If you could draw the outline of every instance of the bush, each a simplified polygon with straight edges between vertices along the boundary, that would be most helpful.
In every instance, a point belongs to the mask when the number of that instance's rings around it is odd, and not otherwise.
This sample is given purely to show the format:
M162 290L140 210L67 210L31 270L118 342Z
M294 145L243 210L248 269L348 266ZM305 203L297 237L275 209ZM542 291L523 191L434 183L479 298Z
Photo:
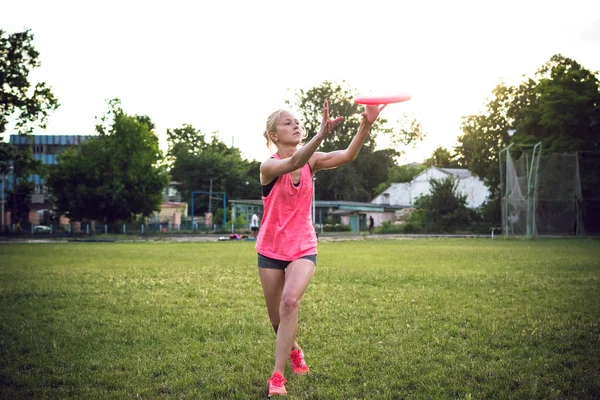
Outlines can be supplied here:
M233 222L233 224L237 227L244 227L248 225L248 222L246 218L246 214L243 213L237 217L236 218Z
M323 227L323 231L328 232L348 232L352 231L350 225L341 224L335 223L337 224L324 224Z
M422 228L418 225L414 224L410 222L404 223L406 224L400 225L403 227L404 233L408 234L411 233L415 234L422 233Z
M436 233L453 233L459 231L470 231L480 223L481 217L475 210L471 209L466 206L466 195L461 194L457 189L458 181L450 177L440 180L431 179L431 193L420 197L414 202L418 210L411 214L407 220L409 222L420 228L425 232Z
M375 230L376 233L387 234L412 234L421 233L422 229L419 225L412 222L407 222L403 224L394 224L389 221L385 221L382 225Z
M375 231L377 233L385 234L404 233L403 229L403 225L395 225L390 222L390 221L386 221L382 223L380 227L376 228Z

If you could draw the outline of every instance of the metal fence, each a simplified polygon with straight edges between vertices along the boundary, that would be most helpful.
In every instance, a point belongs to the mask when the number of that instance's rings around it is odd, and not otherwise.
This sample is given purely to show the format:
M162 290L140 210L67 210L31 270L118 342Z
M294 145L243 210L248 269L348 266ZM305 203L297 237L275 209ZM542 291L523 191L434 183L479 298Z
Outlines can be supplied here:
M188 234L228 234L233 233L244 234L250 232L249 227L245 225L237 225L230 223L225 225L221 224L215 224L211 226L189 222L180 224L154 223L147 224L139 223L111 224L89 223L56 224L48 225L37 225L28 223L7 225L0 227L0 233L6 236L34 236L38 237L47 236L87 236L110 235L137 235Z

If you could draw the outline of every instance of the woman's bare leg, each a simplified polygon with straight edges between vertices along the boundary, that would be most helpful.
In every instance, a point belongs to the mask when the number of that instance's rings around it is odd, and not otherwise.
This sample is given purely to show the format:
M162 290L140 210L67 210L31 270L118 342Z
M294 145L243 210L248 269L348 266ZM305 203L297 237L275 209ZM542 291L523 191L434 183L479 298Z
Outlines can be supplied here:
M285 271L276 269L259 268L259 275L263 289L264 295L266 302L268 314L275 333L277 334L280 321L279 311L283 290L285 283ZM296 350L302 350L295 340L292 348Z
M281 297L279 308L279 313L280 319L277 333L275 363L274 372L284 373L286 363L294 344L297 331L298 316L301 299L315 271L315 265L312 261L305 259L299 259L289 264L285 272L285 281Z

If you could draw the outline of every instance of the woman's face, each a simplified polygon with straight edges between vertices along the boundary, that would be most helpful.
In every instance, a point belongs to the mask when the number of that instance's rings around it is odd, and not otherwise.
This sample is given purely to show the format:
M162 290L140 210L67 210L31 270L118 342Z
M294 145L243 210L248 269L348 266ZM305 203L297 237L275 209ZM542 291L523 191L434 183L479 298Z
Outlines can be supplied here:
M297 144L301 143L303 138L303 134L301 126L299 120L292 114L290 112L284 111L280 115L276 125L276 132L274 133L276 138L276 142L285 143L292 143Z

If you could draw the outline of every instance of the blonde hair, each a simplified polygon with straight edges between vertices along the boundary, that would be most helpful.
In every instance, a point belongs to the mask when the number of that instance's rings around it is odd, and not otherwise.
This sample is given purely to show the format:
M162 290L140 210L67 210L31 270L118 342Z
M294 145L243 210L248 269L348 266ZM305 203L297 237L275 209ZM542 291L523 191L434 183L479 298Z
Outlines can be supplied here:
M273 133L277 131L277 124L282 113L287 112L294 115L290 110L284 109L279 109L270 114L266 122L266 128L263 135L266 140L266 144L269 149L273 149L277 147L271 139L270 133ZM300 122L300 129L302 133L302 139L304 139L308 136L303 126Z

